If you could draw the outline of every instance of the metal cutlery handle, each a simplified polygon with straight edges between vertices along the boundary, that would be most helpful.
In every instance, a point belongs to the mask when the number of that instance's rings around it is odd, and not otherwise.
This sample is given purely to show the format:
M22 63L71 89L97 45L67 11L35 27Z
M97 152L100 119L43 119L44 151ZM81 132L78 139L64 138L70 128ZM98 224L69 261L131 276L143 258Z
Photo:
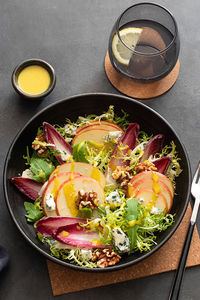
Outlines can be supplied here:
M193 232L196 221L198 210L200 202L200 198L198 196L195 200L189 227L187 233L180 259L178 267L174 280L169 298L169 300L177 300L179 296L180 289L182 281L183 275L185 268L188 254L191 242Z
M195 222L190 221L190 223L185 241L184 246L182 251L181 256L174 280L170 294L169 299L170 300L177 300L179 295L180 289L184 271L190 246L193 232L195 224Z

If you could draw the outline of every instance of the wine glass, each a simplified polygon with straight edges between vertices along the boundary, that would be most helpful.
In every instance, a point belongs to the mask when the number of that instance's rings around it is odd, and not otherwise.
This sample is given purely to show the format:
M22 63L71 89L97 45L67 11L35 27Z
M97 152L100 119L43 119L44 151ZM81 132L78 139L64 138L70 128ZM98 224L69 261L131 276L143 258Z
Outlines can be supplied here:
M132 79L146 81L151 81L158 80L164 77L173 69L177 62L180 48L180 43L177 24L172 14L165 8L157 4L151 3L140 3L132 6L125 10L116 21L110 35L108 53L113 67L119 72Z

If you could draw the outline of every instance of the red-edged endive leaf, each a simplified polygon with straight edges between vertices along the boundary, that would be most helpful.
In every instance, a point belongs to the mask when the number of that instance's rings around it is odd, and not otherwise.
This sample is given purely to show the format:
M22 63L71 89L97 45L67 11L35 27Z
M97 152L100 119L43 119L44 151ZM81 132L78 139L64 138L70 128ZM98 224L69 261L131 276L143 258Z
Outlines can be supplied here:
M15 177L11 179L11 181L20 191L31 199L35 201L39 196L39 191L40 193L41 188L43 185L43 183L40 183L28 178L19 177Z
M113 155L113 157L111 158L109 166L112 170L116 168L116 166L123 165L128 165L129 163L129 161L125 161L122 159L117 158L120 153L118 146L122 144L124 147L127 146L123 151L124 155L125 154L130 150L132 150L135 148L139 131L140 126L136 123L131 123L128 127L124 134L123 134L119 140L117 145L114 150Z
M171 157L169 156L165 156L167 157L163 157L157 160L156 160L153 162L156 168L157 168L157 172L164 174L165 174L171 162Z
M131 123L126 130L119 140L117 145L114 150L113 154L108 167L105 174L107 183L114 183L114 181L112 178L111 173L114 171L117 166L128 166L130 162L126 160L125 162L123 159L118 158L118 157L120 154L121 153L118 147L118 146L122 144L124 147L127 146L123 151L124 155L125 154L130 150L132 150L135 148L139 131L140 127L139 124L135 123Z
M65 217L61 217L57 216L59 217L47 217L43 218L37 222L36 227L36 231L44 236L51 236L55 235L59 227L61 227L72 224L77 223L85 223L88 221L85 219L79 218Z
M160 153L163 145L164 139L164 135L160 134L159 134L150 139L150 140L146 145L144 149L144 153L140 160L140 162L142 162L146 160L151 156L153 156L157 153Z
M95 231L91 232L87 232L87 230L82 227L80 227L79 223L75 223L77 224L73 224L65 226L59 228L57 232L54 236L55 239L62 243L67 244L72 246L88 248L103 248L108 247L100 243L98 232Z
M65 140L60 134L53 126L46 122L43 122L45 137L48 143L53 144L52 148L56 151L56 150L67 155L72 155L73 150L71 146ZM61 155L56 156L56 158L60 164L61 164L66 161L62 160Z

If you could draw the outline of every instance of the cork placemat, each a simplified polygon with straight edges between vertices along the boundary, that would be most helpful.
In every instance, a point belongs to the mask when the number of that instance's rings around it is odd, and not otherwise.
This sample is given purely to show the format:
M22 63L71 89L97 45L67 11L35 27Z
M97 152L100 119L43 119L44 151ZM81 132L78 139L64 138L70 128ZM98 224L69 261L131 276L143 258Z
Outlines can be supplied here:
M171 72L165 77L160 80L155 81L150 83L142 83L138 81L132 80L128 78L116 71L111 62L109 56L108 51L105 58L105 71L108 78L111 83L117 90L126 95L133 98L142 99L148 99L157 97L167 92L175 83L178 77L179 73L180 66L179 59L177 62L175 66Z
M76 271L54 263L47 260L47 264L53 292L54 296L78 291L82 290L116 283L152 275L173 270L177 268L181 252L187 231L188 225L190 221L191 211L191 206L189 205L186 213L179 227L175 233L163 247L143 261L125 269L113 272L101 273L92 273ZM196 228L195 227L187 262L187 267L195 266L200 264L200 239Z

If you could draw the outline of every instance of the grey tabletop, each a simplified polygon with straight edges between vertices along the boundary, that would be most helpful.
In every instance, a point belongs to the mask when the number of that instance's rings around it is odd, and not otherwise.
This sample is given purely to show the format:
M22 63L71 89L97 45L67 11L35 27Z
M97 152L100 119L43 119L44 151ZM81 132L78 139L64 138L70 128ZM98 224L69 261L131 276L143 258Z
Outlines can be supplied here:
M109 34L114 22L121 12L135 2L130 0L72 0L59 1L47 0L9 0L1 1L0 14L0 107L1 114L0 123L0 131L1 141L0 145L1 165L2 171L6 154L11 143L16 134L32 116L46 106L59 100L75 94L90 92L108 92L118 94L108 81L104 71L104 58L107 48ZM199 158L200 140L200 91L199 82L200 66L199 51L200 47L199 18L200 4L198 0L167 1L157 0L156 2L167 7L175 16L179 26L181 44L180 61L181 65L179 77L174 87L164 95L155 99L140 101L157 111L169 121L176 131L185 145L188 152L193 174ZM53 299L45 258L29 245L21 235L10 218L4 199L2 185L1 183L0 236L0 242L10 253L10 265L0 273L0 299ZM61 296L59 299L151 299L167 299L175 272L170 272L149 277ZM55 69L57 77L57 83L53 92L42 101L35 101L31 102L23 99L13 90L10 79L14 67L22 61L33 57L42 58L52 64ZM181 292L180 299L200 299L200 267L197 266L186 270Z

